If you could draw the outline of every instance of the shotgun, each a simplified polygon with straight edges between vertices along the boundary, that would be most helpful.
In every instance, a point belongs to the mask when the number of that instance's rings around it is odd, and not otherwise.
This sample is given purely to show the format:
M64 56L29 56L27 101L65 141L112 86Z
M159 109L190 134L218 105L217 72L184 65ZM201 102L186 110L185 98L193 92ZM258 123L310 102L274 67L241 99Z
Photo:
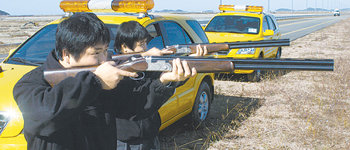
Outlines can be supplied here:
M225 58L203 57L188 57L182 56L178 57L166 56L148 56L146 57L132 57L127 61L116 66L121 69L133 72L150 71L172 71L172 61L177 58L180 58L180 60L186 60L190 68L195 67L198 73L210 73L229 72L233 73L235 69L248 70L289 70L312 71L334 71L334 59L294 59L290 58L280 59L243 59ZM69 69L61 70L50 70L44 71L44 76L45 80L52 85L56 84L68 77L74 77L78 72L85 71L95 71L96 66L92 67L86 67Z
M173 54L178 55L191 54L196 53L196 45L200 45L203 49L205 45L209 54L212 53L222 51L227 51L231 49L248 48L269 47L273 47L290 46L290 40L288 39L277 39L275 40L263 40L257 41L237 42L233 42L227 43L229 42L223 43L210 43L196 44L198 43L192 44L183 44L168 46L165 48L173 52ZM142 54L140 53L133 53L129 54L122 54L114 55L112 56L112 60L118 59L122 60L126 60L130 57Z

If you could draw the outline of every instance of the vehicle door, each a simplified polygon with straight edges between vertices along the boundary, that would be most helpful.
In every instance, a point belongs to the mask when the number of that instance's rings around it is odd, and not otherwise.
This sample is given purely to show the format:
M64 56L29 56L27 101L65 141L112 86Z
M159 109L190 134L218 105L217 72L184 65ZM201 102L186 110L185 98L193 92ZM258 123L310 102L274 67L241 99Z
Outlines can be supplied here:
M277 28L277 23L272 18L270 15L267 15L266 18L267 18L268 26L270 30L274 31L274 35L273 35L268 39L279 39L281 35L279 34L281 34L278 27ZM274 57L274 54L276 54L278 49L278 47L272 47L267 50L269 51L266 51L265 56L266 57L270 58Z
M278 39L279 38L277 32L276 33L277 29L275 23L274 24L270 16L266 15L265 17L264 15L263 24L263 30L264 34L267 30L271 30L275 33L273 35L269 36L264 36L264 40ZM264 58L268 58L272 57L274 51L277 51L278 47L268 47L264 48Z
M164 46L168 46L180 44L189 44L193 43L189 35L180 24L174 21L169 20L167 21L162 21L157 23L159 26L161 32L160 33L162 36ZM175 106L175 102L174 104L170 104L171 100L170 100L164 105L172 105L171 107L167 107L165 108L170 109L165 111L177 112L176 115L182 113L186 110L192 108L193 99L195 98L195 91L196 91L193 86L195 81L195 80L194 76L193 78L189 78L184 84L176 89L176 94L175 92L176 100L174 99L172 100L176 101L176 108ZM173 115L175 114L168 114L167 116ZM152 40L150 43L152 44ZM162 111L164 110L159 110Z

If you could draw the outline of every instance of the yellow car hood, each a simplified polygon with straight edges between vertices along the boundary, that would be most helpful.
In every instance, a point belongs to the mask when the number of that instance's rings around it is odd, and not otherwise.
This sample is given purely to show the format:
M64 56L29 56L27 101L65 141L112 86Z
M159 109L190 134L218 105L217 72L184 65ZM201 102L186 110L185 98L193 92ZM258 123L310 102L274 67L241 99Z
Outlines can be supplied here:
M5 64L1 64L1 65L3 72L0 73L0 111L6 111L9 109L17 111L19 111L16 102L14 101L13 94L13 88L14 86L21 77L26 73L35 68L36 68L36 66L32 66L18 65L9 64L3 63Z
M13 97L13 88L19 79L26 73L35 68L36 68L36 66L32 66L18 65L10 64L2 63L4 64L0 64L3 71L0 74L0 110L9 114L11 118L3 132L0 137L12 137L16 136L20 133L23 128L23 120L22 115Z
M217 43L230 42L245 41L249 41L264 40L257 34L258 35L245 34L229 33L225 32L206 32L206 34L208 38L210 43L216 42Z

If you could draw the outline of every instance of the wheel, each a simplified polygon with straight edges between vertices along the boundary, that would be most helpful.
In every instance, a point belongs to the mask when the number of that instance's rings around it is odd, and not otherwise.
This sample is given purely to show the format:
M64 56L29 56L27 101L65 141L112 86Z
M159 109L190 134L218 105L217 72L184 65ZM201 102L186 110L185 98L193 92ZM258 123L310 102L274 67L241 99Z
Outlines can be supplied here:
M278 59L282 58L281 57L282 49L283 48L279 47L275 58Z
M252 73L247 75L247 77L248 81L255 82L259 82L261 80L262 72L261 70L256 70ZM263 57L261 54L258 59L262 59Z
M212 96L211 90L207 82L203 81L200 86L198 91L196 97L191 114L191 120L193 127L197 128L201 126L206 120L208 116L210 108Z

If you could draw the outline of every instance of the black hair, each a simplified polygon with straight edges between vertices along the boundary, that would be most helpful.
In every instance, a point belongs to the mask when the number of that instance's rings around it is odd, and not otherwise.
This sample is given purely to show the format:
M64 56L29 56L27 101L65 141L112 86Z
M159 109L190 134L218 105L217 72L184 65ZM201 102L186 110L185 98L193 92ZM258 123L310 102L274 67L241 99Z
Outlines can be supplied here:
M95 14L91 13L75 13L70 17L59 24L56 33L56 49L55 49L58 59L62 60L62 51L65 50L70 54L77 60L79 60L81 56L84 52L86 48L94 46L98 44L108 44L110 41L110 34L108 29L105 25Z
M142 40L147 40L148 43L150 39L151 41L151 36L145 28L139 23L135 21L129 21L121 24L118 28L116 34L115 43L114 47L116 52L120 54L121 46L124 44L130 48L130 49L134 49L135 43Z

